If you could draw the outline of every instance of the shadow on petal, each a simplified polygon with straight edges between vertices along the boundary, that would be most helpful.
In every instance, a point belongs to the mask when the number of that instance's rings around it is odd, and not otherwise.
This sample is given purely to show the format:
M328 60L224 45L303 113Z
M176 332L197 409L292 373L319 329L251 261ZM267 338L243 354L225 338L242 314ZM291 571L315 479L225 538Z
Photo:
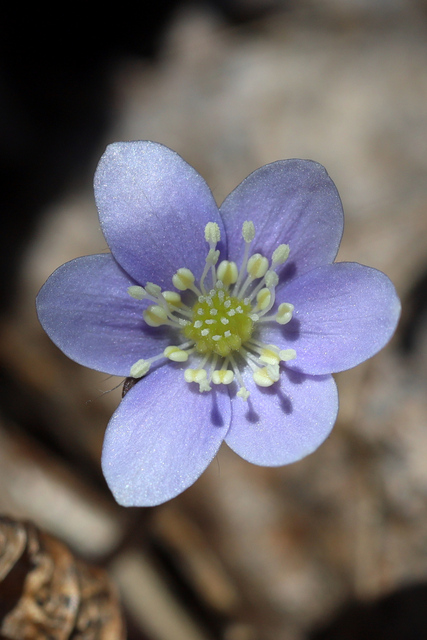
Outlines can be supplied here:
M292 342L296 341L300 338L301 330L301 323L299 319L293 317L290 322L285 325L279 325L279 331L285 340Z
M244 373L244 380L250 393L247 403L236 397L232 397L232 420L230 429L225 439L226 443L240 456L252 463L267 466L278 466L297 461L313 452L325 439L329 434L335 421L338 407L338 400L335 382L331 376L310 376L297 371L291 371L286 368L282 372L281 379L268 388L256 386L249 371Z
M277 271L279 278L278 288L282 287L286 284L291 280L295 278L297 274L297 266L295 261L287 261L280 270Z
M222 393L213 388L211 392L210 392L212 400L212 405L210 413L210 417L212 426L217 427L224 427L224 421L223 417L219 408L218 397L218 393Z

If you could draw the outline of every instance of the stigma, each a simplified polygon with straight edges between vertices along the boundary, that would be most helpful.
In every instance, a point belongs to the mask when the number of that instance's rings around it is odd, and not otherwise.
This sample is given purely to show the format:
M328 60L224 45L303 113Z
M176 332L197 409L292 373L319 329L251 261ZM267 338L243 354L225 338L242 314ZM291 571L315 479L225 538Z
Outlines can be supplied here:
M160 353L148 359L141 358L130 368L130 378L140 378L148 374L153 363L166 359L187 365L183 372L186 383L198 385L200 392L212 391L212 385L229 385L236 382L238 388L236 394L245 401L249 396L241 373L248 367L255 383L261 387L269 387L280 379L280 363L295 359L297 353L292 349L281 349L274 345L262 342L262 328L265 323L275 322L284 325L292 319L294 307L289 303L281 303L273 313L276 286L279 280L276 270L289 257L289 246L283 243L275 249L270 260L259 253L251 253L251 245L255 235L255 227L251 221L245 221L242 227L242 239L245 245L241 264L224 259L218 264L220 253L217 247L220 237L220 229L216 223L210 221L205 228L205 238L208 248L203 271L198 283L191 269L180 267L171 279L176 290L162 290L156 283L147 282L145 287L133 286L128 288L128 292L135 300L145 300L149 302L142 314L146 324L152 327L166 326L171 328L171 336L181 336L176 344L171 344Z

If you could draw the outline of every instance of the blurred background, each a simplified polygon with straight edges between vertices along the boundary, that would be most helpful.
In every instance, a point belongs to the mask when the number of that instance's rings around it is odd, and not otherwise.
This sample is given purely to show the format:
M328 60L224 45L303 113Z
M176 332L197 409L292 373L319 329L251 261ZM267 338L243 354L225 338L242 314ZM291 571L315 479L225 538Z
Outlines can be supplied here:
M0 515L30 520L65 543L76 557L104 568L118 588L130 640L409 640L427 637L427 4L422 0L213 0L208 2L161 1L111 9L65 9L64 17L38 6L33 9L10 8L4 20L0 54L0 168L1 192L0 313ZM379 355L355 369L336 376L341 401L338 421L329 439L307 459L285 468L265 469L248 464L224 446L203 476L187 492L162 506L149 509L123 509L114 502L99 469L104 430L121 396L121 380L87 370L68 360L49 340L37 322L34 301L39 288L56 267L77 256L106 251L93 198L92 179L97 162L109 142L149 138L175 149L205 177L219 203L249 172L270 161L293 157L311 158L324 164L341 193L347 222L338 260L354 260L384 270L394 282L403 301L403 317L394 339Z

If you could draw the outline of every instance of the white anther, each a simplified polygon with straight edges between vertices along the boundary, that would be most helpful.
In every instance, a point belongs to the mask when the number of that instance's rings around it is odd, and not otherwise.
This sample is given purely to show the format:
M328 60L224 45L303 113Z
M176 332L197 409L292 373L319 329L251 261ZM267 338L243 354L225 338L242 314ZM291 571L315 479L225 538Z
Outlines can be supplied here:
M132 366L130 370L130 377L136 378L140 378L147 374L150 368L151 364L150 362L144 359L140 359L135 363Z
M204 329L201 331L201 335L204 337L205 337L209 335L209 331L208 329Z
M164 351L164 356L172 361L177 362L184 362L188 360L188 353L176 346L168 346Z
M198 320L194 322L194 328L201 328L203 324L203 322L199 320Z
M296 351L293 349L287 349L279 351L279 356L281 360L286 362L287 361L292 360L296 358Z
M261 310L265 309L269 306L271 299L271 293L269 289L267 288L262 288L258 293L256 297L257 301L257 307Z
M266 365L268 366L255 370L253 374L253 378L255 382L258 386L264 387L268 387L278 381L280 376L280 371L278 365Z
M233 309L230 309L227 313L227 314L229 317L233 317L236 313L237 312Z
M248 390L244 387L244 386L240 388L236 394L236 395L246 401L248 398L250 394Z
M242 230L242 235L245 242L250 243L254 239L255 235L255 229L254 225L252 221L246 221L243 223Z
M205 238L207 242L211 245L216 245L220 240L220 230L218 224L213 222L208 222L205 227Z
M233 284L237 281L238 275L238 269L236 263L232 261L224 260L217 266L217 277L222 281L225 286L230 286L228 285Z
M266 273L268 269L269 263L267 258L258 253L254 253L249 259L247 265L247 272L253 279L257 279L263 277Z
M217 309L213 308L211 308L209 312L211 316L212 314L213 316L217 315L218 311Z
M150 305L143 313L143 317L145 321L149 326L156 327L166 324L168 319L167 314L164 308L157 305Z
M216 342L220 340L221 338L221 336L219 335L214 335L213 337L212 335L212 340L216 341Z
M148 294L154 297L157 297L160 293L161 295L161 287L151 282L147 282L145 288Z
M272 255L272 261L274 265L276 265L283 264L287 259L289 255L290 249L289 250L289 245L285 244L280 244L274 251Z
M206 258L206 262L210 265L216 265L217 262L219 258L220 253L219 250L215 250L216 249L210 249Z
M185 268L181 268L173 275L172 280L173 283L176 288L182 291L189 289L193 286L195 279L194 275L189 269Z
M176 292L172 291L163 291L162 294L163 297L170 306L175 307L180 307L182 303L182 300L180 294Z
M223 317L221 317L221 323L225 325L229 324L229 320L227 318Z
M201 382L207 378L207 373L205 369L193 369L187 368L184 372L184 377L187 383L188 382L195 382L200 384Z
M205 324L210 325L217 323L215 319L207 319L206 321L205 319Z
M267 347L263 349L262 349L260 353L259 359L263 362L267 364L273 365L278 364L281 360L280 354Z
M266 272L265 277L265 283L267 288L272 288L276 287L279 281L279 278L277 274L273 271L270 270Z
M234 379L234 375L233 371L226 369L221 369L219 370L215 370L212 374L212 382L217 385L220 384L230 384Z
M127 290L128 294L135 299L140 300L141 300L146 296L146 292L143 287L139 286L130 286Z
M292 313L294 309L294 305L287 303L283 303L279 305L277 313L275 317L276 322L283 325L288 323L292 318Z
M228 330L224 332L224 337L228 338L231 337L231 332L232 331Z

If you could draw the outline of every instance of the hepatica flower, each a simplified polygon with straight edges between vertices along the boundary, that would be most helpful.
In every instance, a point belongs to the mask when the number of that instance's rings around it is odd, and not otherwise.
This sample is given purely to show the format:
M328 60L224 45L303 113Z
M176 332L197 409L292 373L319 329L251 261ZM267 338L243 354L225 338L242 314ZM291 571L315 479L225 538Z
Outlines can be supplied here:
M330 433L338 411L337 387L331 374L353 367L378 352L393 335L401 308L393 285L383 273L356 263L334 263L343 230L343 214L339 194L324 168L315 162L295 159L275 162L253 172L218 207L204 179L176 153L157 143L140 141L111 144L101 159L95 175L95 194L102 230L112 253L77 258L57 269L41 289L36 302L41 325L59 348L73 360L99 371L138 380L126 394L108 425L102 456L103 473L117 501L126 506L150 506L167 501L194 483L216 454L223 441L246 460L258 465L277 466L294 462L313 452Z

